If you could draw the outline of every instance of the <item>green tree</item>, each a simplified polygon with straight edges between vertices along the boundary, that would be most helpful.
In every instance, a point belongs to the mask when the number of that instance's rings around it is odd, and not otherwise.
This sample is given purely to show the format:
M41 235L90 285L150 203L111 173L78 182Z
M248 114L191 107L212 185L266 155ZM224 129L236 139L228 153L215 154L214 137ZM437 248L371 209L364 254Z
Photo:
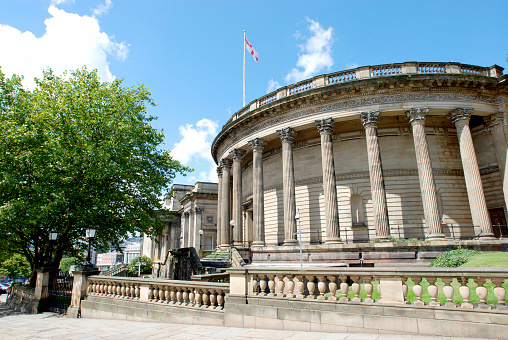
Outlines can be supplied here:
M30 265L26 258L18 254L14 254L14 255L0 264L0 272L5 276L14 280L19 277L24 277L26 278L31 276L31 270Z
M85 230L91 226L97 230L93 245L96 249L103 250L118 244L129 233L141 232L150 235L160 235L163 225L160 198L169 188L176 174L184 174L190 170L171 157L169 152L159 149L163 139L163 133L151 127L150 122L156 118L148 115L145 105L155 105L149 92L143 85L127 88L122 86L122 79L109 83L100 81L96 72L83 68L59 77L49 69L43 73L43 79L36 79L36 88L32 91L22 88L20 77L7 78L0 72L0 232L3 238L0 248L24 255L33 269L44 265L60 263L63 256L81 255L86 248ZM50 241L49 232L58 232L57 241Z
M139 266L138 262L141 262L140 274L149 274L152 272L153 260L145 255L144 255L139 257L139 256L132 259L128 266L129 273L133 276L138 276Z
M77 263L77 262L75 257L63 257L60 262L59 267L59 271L62 273L68 274L72 265L76 265Z

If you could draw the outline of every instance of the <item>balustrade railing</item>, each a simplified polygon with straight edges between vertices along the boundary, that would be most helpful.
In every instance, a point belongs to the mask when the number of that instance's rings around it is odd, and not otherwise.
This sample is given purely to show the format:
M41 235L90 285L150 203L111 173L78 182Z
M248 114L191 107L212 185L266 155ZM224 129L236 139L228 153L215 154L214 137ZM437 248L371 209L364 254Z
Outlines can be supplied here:
M407 62L405 63L399 63L383 65L360 67L356 69L346 70L312 78L301 82L278 89L248 104L233 115L226 125L239 118L249 111L266 105L284 97L293 95L307 91L317 87L334 85L363 79L384 77L408 74L461 74L479 76L501 77L503 69L497 66L487 67L483 67L453 63L425 62L421 63L417 62ZM323 77L324 81L320 81ZM280 93L284 95L277 95Z
M250 282L249 295L255 297L275 297L285 299L297 299L331 301L339 303L367 303L371 304L394 303L416 306L441 306L455 308L490 310L490 309L507 310L506 303L506 293L508 274L505 270L496 268L485 269L467 268L462 269L454 268L418 268L402 269L384 268L290 269L269 269L265 268L249 268L247 274Z
M181 307L200 308L219 311L223 310L225 296L229 291L229 283L223 283L170 280L150 279L115 278L95 276L89 278L87 295L118 299L124 299L138 301L143 301L148 303L165 304Z

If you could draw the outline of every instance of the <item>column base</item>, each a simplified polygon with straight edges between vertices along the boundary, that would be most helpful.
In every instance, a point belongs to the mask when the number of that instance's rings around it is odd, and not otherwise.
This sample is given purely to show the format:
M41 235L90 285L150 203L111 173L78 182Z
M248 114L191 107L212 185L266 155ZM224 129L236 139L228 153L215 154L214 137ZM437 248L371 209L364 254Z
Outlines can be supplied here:
M298 245L298 241L296 240L291 239L289 240L285 240L283 244L283 246L294 246Z
M494 234L489 232L487 233L481 232L478 236L479 239L484 240L493 240L497 239Z
M374 240L376 242L390 242L390 236L376 236Z
M229 244L222 244L219 246L220 250L229 250L231 247L231 245Z
M342 244L343 242L341 238L339 237L335 237L331 238L328 238L325 240L325 244Z
M446 238L447 237L443 234L441 233L437 233L435 234L431 234L426 237L426 240L431 240L429 241L436 240L445 240Z
M266 245L264 241L253 241L253 244L252 242L251 247L264 247Z

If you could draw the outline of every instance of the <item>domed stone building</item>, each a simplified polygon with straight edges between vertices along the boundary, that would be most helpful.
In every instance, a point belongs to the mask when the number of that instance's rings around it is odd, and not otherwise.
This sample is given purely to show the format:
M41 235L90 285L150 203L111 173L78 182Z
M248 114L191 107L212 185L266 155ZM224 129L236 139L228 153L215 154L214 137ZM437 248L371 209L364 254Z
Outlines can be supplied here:
M344 243L381 242L396 238L416 238L424 240L477 239L483 240L494 239L502 235L504 231L508 185L506 179L507 134L505 104L508 100L508 80L500 66L480 67L455 63L405 63L363 67L320 76L281 88L253 101L233 115L213 142L212 155L218 165L219 183L217 238L221 247L226 248L232 244L251 248L255 259L268 259L278 250L280 260L297 245L299 236L309 252L323 250L344 250Z

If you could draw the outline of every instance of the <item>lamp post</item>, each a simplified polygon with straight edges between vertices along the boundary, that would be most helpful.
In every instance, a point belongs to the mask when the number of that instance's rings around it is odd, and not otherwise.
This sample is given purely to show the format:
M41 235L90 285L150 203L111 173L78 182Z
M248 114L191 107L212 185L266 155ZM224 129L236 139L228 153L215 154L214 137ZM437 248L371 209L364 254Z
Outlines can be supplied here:
M301 227L301 223L299 210L298 208L295 215L295 219L298 220L298 225L299 227L298 232L294 233L297 234L299 237L300 257L300 267L303 267L303 263L302 244L302 239L301 241L302 234L305 234L305 232L302 232Z
M93 266L93 264L91 262L91 242L94 237L95 239L95 236L96 230L92 228L88 228L87 230L86 228L86 236L88 239L88 251L86 261L84 265L84 267L92 268Z
M57 239L58 235L58 233L54 231L50 231L49 234L49 244L52 249L54 243ZM54 265L54 264L51 258L47 260L47 262L43 265L46 267L53 267Z

